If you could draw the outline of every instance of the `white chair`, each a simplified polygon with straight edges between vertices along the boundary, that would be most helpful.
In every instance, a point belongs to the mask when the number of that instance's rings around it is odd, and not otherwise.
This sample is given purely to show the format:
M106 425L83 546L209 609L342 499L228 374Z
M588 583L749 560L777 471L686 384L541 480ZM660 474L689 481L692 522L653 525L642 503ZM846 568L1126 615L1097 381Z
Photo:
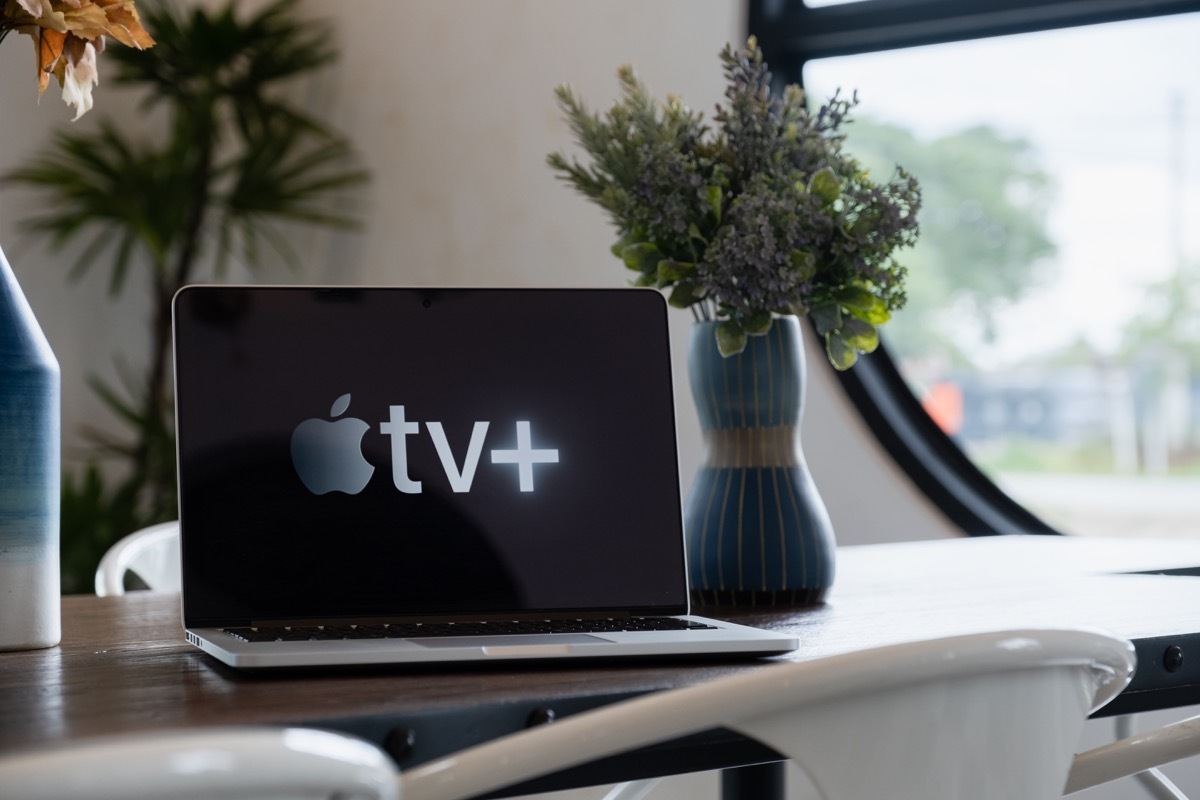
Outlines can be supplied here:
M874 649L812 661L769 666L705 684L647 696L500 739L405 772L404 787L408 800L455 800L633 748L720 726L733 729L771 746L803 768L825 800L862 800L885 797L913 800L1031 800L1060 797L1087 715L1123 690L1132 672L1135 660L1129 641L1085 631L1017 631L971 635Z
M98 596L119 595L125 594L125 579L127 571L134 573L151 591L176 592L180 590L181 582L179 525L176 520L147 527L130 534L113 544L101 559L95 575L95 591Z
M346 761L344 797L403 797L409 800L461 800L603 757L717 727L730 728L767 744L805 770L825 800L864 800L881 796L906 800L1040 800L1060 797L1087 714L1121 692L1133 671L1134 655L1129 641L1087 631L1009 631L892 646L811 661L767 665L703 684L661 692L598 709L505 737L414 768L394 777L395 786L372 789L379 777L378 760L366 754L363 742L342 737L326 739L313 759ZM323 771L291 766L311 752L290 747L288 730L212 733L232 737L229 744L163 733L0 759L0 784L16 798L70 800L95 797L152 798L192 796L208 773L223 783L221 797L275 797L298 790L296 776ZM232 752L246 743L239 736L257 737L252 760ZM367 777L353 778L362 763L369 763ZM245 772L242 795L230 791ZM57 779L70 774L69 786Z
M27 800L135 800L199 798L306 800L341 798L345 800L398 800L400 790L392 760L381 750L364 741L340 734L301 728L216 728L206 730L106 738L80 745L53 748L0 758L0 797Z

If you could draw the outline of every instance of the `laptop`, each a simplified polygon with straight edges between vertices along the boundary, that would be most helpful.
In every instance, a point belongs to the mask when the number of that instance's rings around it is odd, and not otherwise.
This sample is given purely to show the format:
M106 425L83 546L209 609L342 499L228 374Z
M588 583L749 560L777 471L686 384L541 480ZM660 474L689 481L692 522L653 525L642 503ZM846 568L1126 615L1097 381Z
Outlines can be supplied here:
M244 669L549 659L778 654L797 648L796 637L690 615L666 307L658 291L634 289L471 289L245 286L188 286L176 295L173 307L183 614L187 640L228 665Z

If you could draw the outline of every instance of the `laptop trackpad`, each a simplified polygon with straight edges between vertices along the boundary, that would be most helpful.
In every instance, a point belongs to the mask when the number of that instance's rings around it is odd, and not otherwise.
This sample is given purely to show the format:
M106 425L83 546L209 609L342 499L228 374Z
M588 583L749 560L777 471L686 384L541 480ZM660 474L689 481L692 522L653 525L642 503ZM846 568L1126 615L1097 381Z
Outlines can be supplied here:
M602 643L610 640L588 634L565 634L496 635L488 636L460 636L410 639L412 643L431 648L476 647L491 651L518 648L564 648L569 645Z

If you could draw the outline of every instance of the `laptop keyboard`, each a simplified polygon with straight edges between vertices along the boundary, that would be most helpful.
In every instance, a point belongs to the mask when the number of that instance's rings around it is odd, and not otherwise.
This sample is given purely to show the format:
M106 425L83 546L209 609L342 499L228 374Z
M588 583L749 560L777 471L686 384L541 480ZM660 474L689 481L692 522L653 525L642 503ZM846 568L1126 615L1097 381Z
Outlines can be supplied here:
M224 627L225 632L248 642L400 638L405 639L439 637L493 635L519 635L561 633L606 633L636 631L660 631L712 629L713 625L672 617L633 617L620 619L584 619L425 623L360 625L294 626L266 627Z

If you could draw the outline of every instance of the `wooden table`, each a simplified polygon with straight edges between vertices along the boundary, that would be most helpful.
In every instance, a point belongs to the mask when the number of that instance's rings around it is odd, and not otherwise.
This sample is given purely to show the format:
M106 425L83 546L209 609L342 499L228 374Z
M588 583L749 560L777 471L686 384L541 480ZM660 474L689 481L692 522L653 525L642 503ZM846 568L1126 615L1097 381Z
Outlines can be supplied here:
M403 768L525 726L641 693L696 683L762 667L771 660L666 662L568 666L536 664L458 668L437 667L240 674L187 645L182 638L178 596L148 593L106 598L70 596L63 599L63 644L48 650L0 653L0 750L112 733L227 724L278 723L319 725L356 733L382 744ZM808 609L697 609L703 613L799 634L801 649L781 659L801 660L907 640L1001 628L1079 626L1100 627L1135 640L1140 664L1132 686L1103 713L1122 713L1200 703L1200 547L1200 542L1085 540L1063 537L1000 537L841 548L835 585L826 604ZM630 757L607 761L520 788L517 793L703 769L724 768L774 761L773 751L720 730L672 743Z

